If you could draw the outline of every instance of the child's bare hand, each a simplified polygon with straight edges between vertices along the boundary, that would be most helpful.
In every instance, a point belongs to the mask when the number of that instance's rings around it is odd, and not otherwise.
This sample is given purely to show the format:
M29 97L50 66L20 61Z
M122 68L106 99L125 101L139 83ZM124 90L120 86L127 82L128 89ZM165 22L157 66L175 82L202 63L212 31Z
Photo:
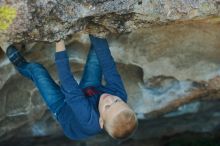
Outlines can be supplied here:
M64 51L65 49L65 45L64 40L59 40L61 41L56 42L56 52Z

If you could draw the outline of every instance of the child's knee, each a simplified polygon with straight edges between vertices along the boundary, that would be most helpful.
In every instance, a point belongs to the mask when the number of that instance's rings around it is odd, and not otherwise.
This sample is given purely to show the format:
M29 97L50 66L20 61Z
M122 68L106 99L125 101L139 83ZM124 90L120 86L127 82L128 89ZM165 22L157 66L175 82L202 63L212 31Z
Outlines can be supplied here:
M33 77L38 78L44 78L45 76L48 77L49 75L47 74L49 74L46 68L42 65L38 63L29 63L28 65L28 69L32 75Z
M46 70L44 66L41 64L33 62L32 62L28 64L28 68L31 70L35 70L33 71L40 70Z

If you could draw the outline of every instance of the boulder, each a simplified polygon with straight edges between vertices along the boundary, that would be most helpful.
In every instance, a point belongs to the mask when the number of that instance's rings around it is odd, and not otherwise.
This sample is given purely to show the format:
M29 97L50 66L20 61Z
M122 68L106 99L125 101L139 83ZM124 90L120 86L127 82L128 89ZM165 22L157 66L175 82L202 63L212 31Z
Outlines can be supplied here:
M90 45L88 33L107 38L111 51L123 80L129 96L128 104L133 108L139 119L139 128L133 138L137 140L159 138L187 132L204 133L216 132L219 128L220 122L219 104L220 92L220 50L220 37L219 0L140 0L136 1L132 0L91 0L81 1L59 0L19 0L15 1L9 0L2 0L0 4L0 16L4 21L0 22L0 42L10 41L20 43L19 49L28 60L38 62L44 65L48 70L55 81L59 82L54 63L54 41L64 38L70 59L71 67L79 83ZM6 57L2 51L0 52L0 141L14 137L22 138L43 136L59 136L63 133L53 116L47 108L38 91L32 82L20 75ZM106 140L106 135L102 134L92 138L98 141Z

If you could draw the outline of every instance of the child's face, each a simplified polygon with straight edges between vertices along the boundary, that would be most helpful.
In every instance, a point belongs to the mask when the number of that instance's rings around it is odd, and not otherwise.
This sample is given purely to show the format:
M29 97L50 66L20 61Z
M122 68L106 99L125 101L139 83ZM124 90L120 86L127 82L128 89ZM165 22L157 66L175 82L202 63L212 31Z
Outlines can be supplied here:
M99 106L98 109L99 107L100 117L100 122L99 120L101 128L103 128L104 121L113 119L115 115L116 115L122 111L128 108L129 108L127 104L117 96L116 96L109 94L104 93L104 94L101 95L99 102Z

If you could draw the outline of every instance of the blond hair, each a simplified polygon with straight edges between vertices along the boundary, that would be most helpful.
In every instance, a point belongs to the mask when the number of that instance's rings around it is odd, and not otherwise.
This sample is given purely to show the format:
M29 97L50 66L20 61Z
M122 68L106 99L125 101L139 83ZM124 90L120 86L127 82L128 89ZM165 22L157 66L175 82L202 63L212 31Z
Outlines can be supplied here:
M111 121L106 121L104 125L104 126L106 130L113 138L118 139L125 139L132 135L137 128L138 123L137 118L135 114L132 110L128 109L127 109L120 112L116 115L114 117Z

